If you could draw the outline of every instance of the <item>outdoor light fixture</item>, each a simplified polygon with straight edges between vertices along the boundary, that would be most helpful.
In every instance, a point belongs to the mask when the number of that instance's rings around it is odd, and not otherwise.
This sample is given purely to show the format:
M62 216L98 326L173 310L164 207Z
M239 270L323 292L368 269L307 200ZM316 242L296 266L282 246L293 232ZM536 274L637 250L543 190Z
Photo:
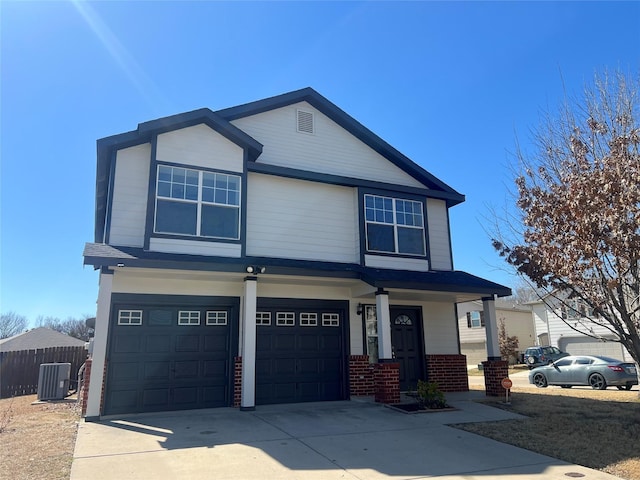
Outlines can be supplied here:
M260 266L247 266L246 271L251 274L261 274L266 272L266 267Z
M357 310L357 315L361 315L363 311L362 306L362 304L360 303L358 303Z

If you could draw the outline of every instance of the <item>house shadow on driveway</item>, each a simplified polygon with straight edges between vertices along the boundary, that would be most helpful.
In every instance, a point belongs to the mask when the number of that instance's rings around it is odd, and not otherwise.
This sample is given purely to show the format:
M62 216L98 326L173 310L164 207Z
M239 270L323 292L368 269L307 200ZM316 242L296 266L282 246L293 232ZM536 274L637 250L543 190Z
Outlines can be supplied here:
M289 478L302 479L410 479L435 477L454 479L494 478L561 478L565 472L586 475L589 480L616 478L611 476L491 440L447 426L447 424L510 419L518 417L509 412L479 404L461 396L448 402L458 410L428 414L408 415L371 402L351 401L263 406L250 413L228 408L138 415L80 424L70 480L97 479L258 479L264 480Z

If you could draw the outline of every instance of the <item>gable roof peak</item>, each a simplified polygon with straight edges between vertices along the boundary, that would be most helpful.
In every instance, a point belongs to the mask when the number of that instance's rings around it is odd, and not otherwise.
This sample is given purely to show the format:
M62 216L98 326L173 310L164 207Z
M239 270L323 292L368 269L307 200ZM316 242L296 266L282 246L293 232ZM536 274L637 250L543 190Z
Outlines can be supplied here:
M447 205L451 207L465 201L464 196L417 164L400 152L347 113L319 93L311 87L306 87L301 89L233 107L223 109L215 112L229 122L242 118L255 115L305 101L378 153L431 189L448 193Z

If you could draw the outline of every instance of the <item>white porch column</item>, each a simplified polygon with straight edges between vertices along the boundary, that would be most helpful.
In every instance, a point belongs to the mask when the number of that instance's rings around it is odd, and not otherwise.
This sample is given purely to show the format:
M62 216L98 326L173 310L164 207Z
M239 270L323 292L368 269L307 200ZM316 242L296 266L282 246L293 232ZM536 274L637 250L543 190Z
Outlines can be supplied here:
M244 284L244 298L242 324L242 371L241 394L241 401L240 410L255 410L255 384L256 350L256 320L257 298L257 276L246 276Z
M391 337L390 316L389 301L388 292L381 289L376 292L376 309L377 319L378 341L378 354L379 360L388 360L393 358Z
M486 334L487 350L488 360L501 360L501 356L498 338L498 328L494 297L482 297L484 318Z
M87 403L86 413L85 417L97 419L100 415L100 409L104 375L110 314L112 288L113 280L113 272L105 270L99 277L99 290L97 303L95 329L93 347L90 382Z

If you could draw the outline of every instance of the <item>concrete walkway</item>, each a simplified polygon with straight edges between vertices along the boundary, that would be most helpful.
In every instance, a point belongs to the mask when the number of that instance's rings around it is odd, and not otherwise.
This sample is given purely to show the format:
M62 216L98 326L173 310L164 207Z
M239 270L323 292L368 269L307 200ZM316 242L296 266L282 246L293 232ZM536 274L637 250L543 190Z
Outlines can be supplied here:
M512 413L471 401L482 392L447 394L448 402L458 410L433 413L407 414L371 402L353 401L263 406L250 413L229 408L148 414L108 419L94 423L82 423L79 428L70 480L173 480L177 479L256 480L294 479L305 480L335 480L422 479L436 477L443 480L552 479L583 478L587 480L604 480L616 477L494 441L447 426L454 423L501 420L521 417Z

